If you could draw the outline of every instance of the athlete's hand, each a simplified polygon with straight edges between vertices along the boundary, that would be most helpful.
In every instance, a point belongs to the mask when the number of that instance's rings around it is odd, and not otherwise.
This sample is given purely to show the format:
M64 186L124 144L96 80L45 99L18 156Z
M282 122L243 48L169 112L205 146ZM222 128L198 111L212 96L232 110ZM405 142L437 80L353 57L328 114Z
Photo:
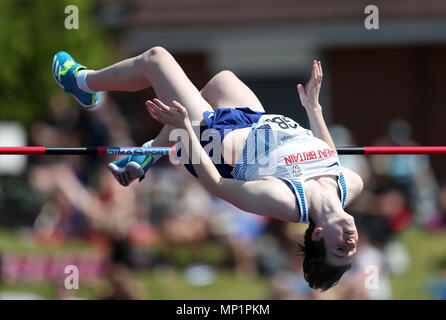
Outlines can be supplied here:
M302 84L298 84L297 87L301 102L304 107L308 111L316 109L320 109L321 107L319 103L319 96L323 75L322 69L320 61L313 60L312 71L311 78L304 88Z
M164 124L172 125L177 128L185 128L190 122L186 108L176 101L172 101L172 106L170 107L162 102L161 100L154 98L156 99L146 101L146 105L147 109L152 117L156 120Z

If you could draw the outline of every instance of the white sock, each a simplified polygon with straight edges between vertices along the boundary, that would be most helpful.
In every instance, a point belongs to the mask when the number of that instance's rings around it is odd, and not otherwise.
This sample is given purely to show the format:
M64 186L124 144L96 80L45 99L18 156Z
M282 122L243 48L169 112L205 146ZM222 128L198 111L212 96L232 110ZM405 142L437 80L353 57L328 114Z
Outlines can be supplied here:
M90 89L87 84L86 80L86 76L90 71L94 71L93 70L83 69L79 71L78 70L76 77L76 81L77 85L81 90L91 94L97 93L96 92Z
M141 146L143 147L151 147L153 142L153 138L152 140L148 141ZM161 155L153 155L151 156L155 159L154 160L152 165L162 157Z

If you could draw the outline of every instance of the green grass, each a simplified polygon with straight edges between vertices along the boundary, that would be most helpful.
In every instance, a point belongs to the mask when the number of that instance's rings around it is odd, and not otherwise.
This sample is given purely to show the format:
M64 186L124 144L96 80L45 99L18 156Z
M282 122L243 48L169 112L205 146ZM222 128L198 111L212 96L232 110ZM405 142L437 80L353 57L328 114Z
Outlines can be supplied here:
M0 229L0 252L5 253L12 253L47 254L45 253L57 254L61 253L84 252L91 251L91 247L88 246L85 241L77 240L72 240L65 242L63 246L47 246L39 245L37 242L29 232L25 231L21 234L17 231L15 231Z
M133 278L149 299L253 299L261 299L266 297L268 293L268 283L266 279L260 278L249 279L237 277L233 270L217 270L215 281L207 286L199 287L194 287L188 284L180 267L168 273L161 274L150 271L138 271L132 273ZM391 280L394 299L432 299L427 289L429 282L433 276L446 276L446 232L429 233L418 228L412 227L399 234L397 239L406 245L411 259L411 265L407 272L399 276L393 276ZM62 254L70 252L85 252L91 249L85 241L69 241L62 247L51 248L37 245L32 239L25 237L17 232L6 230L0 230L0 252L40 254ZM0 293L13 292L34 293L46 298L53 299L57 298L57 287L53 284L46 283L38 284L9 284L4 282L0 284ZM95 285L86 285L81 283L80 289L73 292L75 296L88 299L96 299L104 293L105 286L102 282ZM211 256L210 261L220 261L221 257ZM180 248L176 255L183 256L184 252ZM179 262L185 259L176 258Z
M233 271L217 270L215 281L204 287L194 287L188 284L184 277L183 268L193 257L185 246L178 246L174 252L170 252L172 262L177 263L178 268L167 274L157 274L151 271L138 271L132 273L132 277L148 298L153 299L263 299L268 292L266 280L259 278L254 279L238 278ZM23 235L16 231L0 230L0 252L14 254L31 254L35 256L45 254L63 255L69 253L79 253L93 250L86 242L78 240L70 240L60 247L50 247L38 245L28 234ZM19 284L2 281L0 285L0 293L33 293L47 299L58 299L58 291L64 293L63 283L54 284L48 283L29 284L25 283ZM95 285L87 285L80 283L79 289L68 292L76 297L88 299L97 299L105 293L105 284L101 282ZM206 256L208 263L217 264L223 260L226 253L221 250L215 250L215 245L210 244L201 248L201 254ZM163 254L173 248L159 248Z
M214 282L208 285L201 287L194 287L188 284L185 279L182 272L177 270L171 274L168 278L160 277L151 272L139 272L133 274L133 279L143 291L144 298L160 300L184 299L191 300L222 299L220 300L237 299L244 299L253 300L266 298L268 293L267 284L263 279L241 279L236 277L234 273L226 271L218 271ZM0 293L14 292L15 293L30 293L37 294L46 299L57 299L58 290L56 286L48 283L36 284L16 284L0 283ZM59 292L66 293L78 298L87 299L97 299L104 295L106 286L102 282L94 286L89 285L87 286L81 283L78 290L72 290L64 292L67 289L59 288Z
M218 271L214 282L206 286L200 287L192 287L186 282L182 273L176 272L170 277L166 278L156 276L152 273L143 273L136 277L139 282L148 293L151 299L190 299L194 300L219 299L223 300L232 299L265 299L268 293L267 284L265 280L259 278L255 279L237 278L233 272L225 271Z
M392 286L394 299L432 299L427 289L428 283L432 276L437 276L445 273L446 267L446 231L432 233L413 227L400 234L398 238L407 246L411 259L411 264L409 270L401 276L396 276L392 277Z

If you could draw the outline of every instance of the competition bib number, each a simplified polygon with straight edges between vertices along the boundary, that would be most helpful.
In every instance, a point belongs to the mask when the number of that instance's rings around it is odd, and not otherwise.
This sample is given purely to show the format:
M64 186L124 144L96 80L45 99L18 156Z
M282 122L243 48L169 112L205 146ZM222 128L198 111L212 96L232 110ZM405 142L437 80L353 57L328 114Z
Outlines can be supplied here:
M297 123L293 120L289 118L282 115L272 115L272 116L265 119L265 123L268 123L271 127L272 128L277 127L283 130L290 130L295 129L299 127L299 124Z

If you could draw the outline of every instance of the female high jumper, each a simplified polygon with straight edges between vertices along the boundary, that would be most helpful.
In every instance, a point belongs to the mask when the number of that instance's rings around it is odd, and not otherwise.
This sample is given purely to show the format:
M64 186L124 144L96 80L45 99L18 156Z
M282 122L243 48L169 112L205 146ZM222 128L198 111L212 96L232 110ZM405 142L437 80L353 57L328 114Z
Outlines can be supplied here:
M146 107L151 116L164 125L157 137L145 143L143 147L164 147L176 144L168 136L175 129L186 134L179 134L183 149L193 161L184 165L210 193L227 201L244 211L272 217L291 222L309 223L301 250L304 257L303 265L305 278L311 288L325 290L335 285L350 267L358 241L358 234L353 217L343 209L362 192L363 183L359 175L340 165L335 146L323 118L322 108L318 101L323 75L320 61L313 61L311 77L305 87L299 84L297 88L301 102L308 115L311 131L303 128L290 118L280 115L266 113L261 103L252 91L230 71L223 71L214 76L201 91L195 87L169 52L161 47L154 47L141 54L98 71L90 70L79 64L67 52L59 52L54 56L52 69L55 80L67 93L71 93L84 108L91 108L98 103L98 91L137 91L153 86L157 99L146 101ZM137 155L110 163L109 168L117 180L125 187L138 178L142 180L150 166L158 160L159 156ZM209 143L209 137L204 139L200 134L207 129L213 130L215 139L221 144L221 154L210 156L202 147ZM192 123L199 124L200 130L194 131Z

